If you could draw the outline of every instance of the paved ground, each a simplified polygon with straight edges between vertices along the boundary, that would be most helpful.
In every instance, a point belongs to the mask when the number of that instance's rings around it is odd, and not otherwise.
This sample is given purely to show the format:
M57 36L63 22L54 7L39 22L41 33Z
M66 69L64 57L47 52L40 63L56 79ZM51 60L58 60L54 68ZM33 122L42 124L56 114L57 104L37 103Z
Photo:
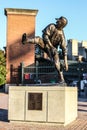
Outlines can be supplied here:
M78 118L74 121L68 125L64 127L63 126L55 125L57 126L51 125L34 124L22 123L12 123L8 122L8 97L9 95L4 93L0 93L0 130L87 130L87 99L85 98L79 98L78 103Z

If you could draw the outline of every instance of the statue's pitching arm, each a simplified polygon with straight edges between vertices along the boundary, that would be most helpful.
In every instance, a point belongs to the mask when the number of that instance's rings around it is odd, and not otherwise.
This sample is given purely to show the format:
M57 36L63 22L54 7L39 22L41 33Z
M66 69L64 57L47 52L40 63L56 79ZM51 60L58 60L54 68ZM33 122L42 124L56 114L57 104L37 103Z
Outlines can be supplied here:
M67 53L66 46L64 45L61 47L62 49L64 60L64 62L65 70L68 71L68 67L67 58Z

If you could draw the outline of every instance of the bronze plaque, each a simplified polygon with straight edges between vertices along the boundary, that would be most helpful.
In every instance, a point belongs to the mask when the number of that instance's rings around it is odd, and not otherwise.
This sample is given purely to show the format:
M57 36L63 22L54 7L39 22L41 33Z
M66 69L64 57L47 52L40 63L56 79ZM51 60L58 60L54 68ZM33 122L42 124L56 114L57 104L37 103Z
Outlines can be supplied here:
M42 93L28 93L28 110L42 110Z

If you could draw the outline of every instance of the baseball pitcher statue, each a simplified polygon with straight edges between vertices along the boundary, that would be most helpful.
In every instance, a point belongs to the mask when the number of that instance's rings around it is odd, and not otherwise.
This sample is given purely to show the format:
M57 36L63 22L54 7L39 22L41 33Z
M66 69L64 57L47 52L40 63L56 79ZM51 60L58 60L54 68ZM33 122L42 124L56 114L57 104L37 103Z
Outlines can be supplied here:
M28 44L26 43L33 44L38 44L43 51L44 49L45 54L46 52L48 56L49 56L50 60L54 61L55 66L59 75L59 83L63 83L65 82L63 73L63 69L61 67L60 60L58 52L58 45L61 48L64 61L64 67L66 71L68 70L67 57L67 53L66 42L64 33L63 29L67 24L68 21L67 20L65 17L61 16L60 18L56 18L56 24L52 23L50 24L42 30L42 38L38 36L37 36L33 38L29 38L27 34L25 32L22 36L22 44Z

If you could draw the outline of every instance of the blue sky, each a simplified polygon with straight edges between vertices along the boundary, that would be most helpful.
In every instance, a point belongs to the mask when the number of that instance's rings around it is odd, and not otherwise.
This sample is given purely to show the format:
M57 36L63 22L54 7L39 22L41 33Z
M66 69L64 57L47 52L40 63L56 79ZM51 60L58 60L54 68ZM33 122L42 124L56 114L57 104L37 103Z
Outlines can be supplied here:
M3 46L6 46L6 16L4 14L4 8L15 8L32 9L37 9L38 11L38 13L36 17L36 28L35 35L39 35L40 36L42 35L42 31L44 27L45 27L50 23L56 23L55 18L62 16L65 16L68 20L68 24L64 29L66 40L71 39L77 39L79 41L86 40L87 42L87 0L31 0L13 0L15 1L9 0L0 0L0 49L3 49Z

